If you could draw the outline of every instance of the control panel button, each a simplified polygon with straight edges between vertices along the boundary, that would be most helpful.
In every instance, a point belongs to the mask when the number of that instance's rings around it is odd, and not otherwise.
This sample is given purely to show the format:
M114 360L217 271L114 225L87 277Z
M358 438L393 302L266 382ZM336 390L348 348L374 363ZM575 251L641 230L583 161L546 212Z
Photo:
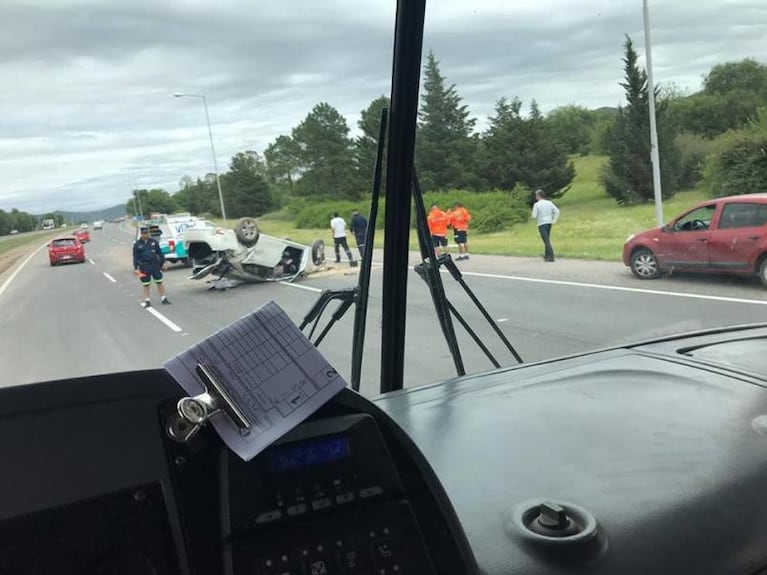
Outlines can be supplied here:
M381 563L391 563L394 559L394 551L393 542L390 540L380 540L372 543L372 549L375 560Z
M328 508L332 505L331 499L327 497L326 497L312 501L312 508L317 511Z
M256 524L260 525L273 522L278 520L282 518L282 511L278 509L274 509L260 513L256 518Z
M303 514L307 512L307 506L304 502L299 504L292 505L287 508L287 514L290 516L295 516Z
M341 573L344 575L361 575L364 573L369 573L370 562L368 557L361 548L351 547L339 552L339 563L341 567Z
M338 571L334 566L331 561L325 558L316 558L311 560L304 562L305 573L309 575L338 575Z
M383 494L383 490L382 487L375 485L377 486L372 486L360 489L360 497L363 499L374 497Z
M353 502L356 498L354 492L347 492L345 493L341 493L336 496L336 504L345 504Z

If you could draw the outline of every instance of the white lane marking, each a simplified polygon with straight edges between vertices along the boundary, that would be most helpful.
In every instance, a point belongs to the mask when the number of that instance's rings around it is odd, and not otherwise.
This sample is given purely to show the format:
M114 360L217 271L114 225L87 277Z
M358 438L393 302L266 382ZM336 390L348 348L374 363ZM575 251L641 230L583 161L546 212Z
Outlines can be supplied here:
M145 309L168 327L175 332L182 332L183 330L176 324L162 314L152 307L147 308L143 308Z
M283 282L278 282L282 285L288 286L300 289L302 289L315 292L316 293L320 293L324 290L318 288L291 283Z
M589 288L667 296L735 303L767 305L767 300L755 300L751 299L675 292L669 291L596 284L558 280L553 280L485 273L465 271L461 270L462 275L484 277L494 279L504 279L558 285ZM280 282L284 285L321 293L322 289L292 283ZM447 274L451 272L441 269L442 273ZM409 270L413 270L414 266L408 266ZM371 262L375 265L383 265L376 262ZM507 321L505 318L497 321Z
M93 259L89 258L88 260L91 264L95 265L95 261Z
M107 272L103 272L103 274L107 279L113 283L117 283L115 279L109 274Z
M506 322L509 320L506 318L499 318L495 320L498 323Z
M6 280L0 287L0 297L19 273L32 258L41 250L47 246L47 242L39 247L22 262Z
M470 276L483 277L495 279L506 279L520 281L558 285L589 288L666 296L737 303L767 305L767 300L754 300L750 299L687 293L626 287L557 280L540 279L524 277L462 271L463 275ZM450 273L446 270L440 270L444 273Z

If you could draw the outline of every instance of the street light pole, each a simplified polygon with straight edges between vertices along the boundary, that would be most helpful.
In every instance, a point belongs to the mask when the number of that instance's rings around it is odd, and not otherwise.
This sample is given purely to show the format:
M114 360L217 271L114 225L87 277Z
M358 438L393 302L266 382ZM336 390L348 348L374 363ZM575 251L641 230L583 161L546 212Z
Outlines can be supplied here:
M220 180L214 143L206 98L204 94L196 94L174 93L174 97L191 97L200 98L203 102L205 113L213 162L214 166L214 170L218 192L220 203L222 219L226 220L226 215L221 185Z
M140 219L140 221L144 221L144 216L143 209L141 203L140 196L140 192L137 188L135 191L135 195L137 200L137 207Z
M656 212L656 217L658 226L664 225L662 203L662 196L659 152L656 119L655 98L652 68L652 61L650 31L648 0L643 0L644 35L645 41L646 58L648 89L649 112L650 116L650 132L651 160L653 172L653 179L654 197Z

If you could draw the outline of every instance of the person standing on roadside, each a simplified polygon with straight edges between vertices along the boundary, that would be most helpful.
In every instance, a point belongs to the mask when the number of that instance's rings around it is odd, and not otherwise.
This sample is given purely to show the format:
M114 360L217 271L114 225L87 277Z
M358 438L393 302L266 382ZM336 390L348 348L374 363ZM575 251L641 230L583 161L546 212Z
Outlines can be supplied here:
M454 239L458 247L459 254L455 260L468 260L469 258L467 242L467 238L469 223L471 220L471 215L467 209L459 202L455 202L453 210L450 213L450 221L454 231Z
M544 244L545 251L544 256L544 261L551 262L555 261L553 249L550 240L552 226L557 222L560 211L551 201L546 199L545 191L538 189L535 193L535 203L532 210L532 216L537 222L539 233Z
M163 280L163 272L166 268L165 258L158 241L150 236L148 227L141 225L139 238L133 244L133 262L134 272L138 277L143 287L144 302L142 307L147 308L151 307L150 292L151 284L153 280L161 298L161 303L165 305L171 304L166 295Z
M447 214L439 208L436 203L431 206L427 219L428 225L436 255L449 253L447 246L447 227L449 222Z
M338 212L334 212L334 216L330 222L330 227L333 233L335 254L336 258L336 263L340 263L340 248L342 246L347 256L351 267L356 267L357 263L354 259L350 249L349 249L346 237L346 223L344 219L340 217Z
M355 208L352 212L352 217L350 223L350 231L354 234L361 260L364 256L364 250L367 232L368 222L366 218Z

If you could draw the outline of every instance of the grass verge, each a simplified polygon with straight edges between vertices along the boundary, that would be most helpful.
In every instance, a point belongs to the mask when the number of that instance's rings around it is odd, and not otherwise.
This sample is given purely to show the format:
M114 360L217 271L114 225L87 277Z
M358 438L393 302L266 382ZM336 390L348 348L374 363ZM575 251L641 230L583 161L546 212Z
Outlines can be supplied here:
M654 227L656 223L655 208L652 203L638 206L620 207L604 190L598 179L608 158L601 156L573 157L576 169L576 175L571 188L565 196L555 202L561 210L559 222L552 231L552 243L558 256L602 260L621 260L623 243L630 234ZM542 245L536 225L531 220L524 224L517 224L510 230L488 234L470 233L469 244L471 253L525 256L541 256ZM291 222L266 216L259 219L259 228L264 233L308 244L320 237L328 243L333 239L329 228L325 229L297 229ZM673 199L663 202L664 220L669 219L708 197L700 189L678 192ZM379 230L376 235L376 248L383 248L383 233ZM415 233L410 234L411 249L418 249ZM233 225L237 220L230 220L228 224Z

